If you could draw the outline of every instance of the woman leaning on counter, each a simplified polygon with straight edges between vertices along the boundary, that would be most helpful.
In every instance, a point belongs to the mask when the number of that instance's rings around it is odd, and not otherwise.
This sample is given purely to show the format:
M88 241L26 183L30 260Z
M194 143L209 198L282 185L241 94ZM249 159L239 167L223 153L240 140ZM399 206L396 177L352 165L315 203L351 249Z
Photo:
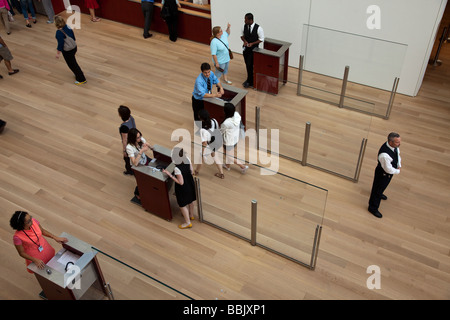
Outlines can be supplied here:
M55 254L55 250L47 241L44 237L48 237L53 239L57 242L62 244L68 241L68 239L63 237L57 237L42 227L38 220L34 219L31 215L24 211L16 211L12 216L10 220L10 226L16 231L13 237L13 242L20 256L26 260L27 267L30 263L34 262L38 268L43 269L48 261L52 259ZM31 271L27 269L28 272L32 273Z

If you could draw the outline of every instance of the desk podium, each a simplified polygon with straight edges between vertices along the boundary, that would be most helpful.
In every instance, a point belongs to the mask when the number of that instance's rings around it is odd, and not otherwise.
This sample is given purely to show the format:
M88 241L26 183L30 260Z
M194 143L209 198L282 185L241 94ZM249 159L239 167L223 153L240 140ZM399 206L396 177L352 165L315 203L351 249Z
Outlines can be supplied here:
M63 244L63 248L48 262L44 269L40 269L32 262L27 268L32 271L36 277L42 289L46 299L51 300L101 300L107 298L112 299L112 294L108 284L106 283L96 256L97 252L88 244L66 233L62 233L60 237L68 238L68 242Z
M172 220L172 209L171 209L169 193L173 184L173 180L163 173L161 169L164 168L169 172L173 172L175 168L175 164L172 162L171 155L171 149L166 148L158 145L153 145L153 154L154 158L148 166L132 166L132 168L137 184L141 200L141 205L145 210L169 221Z
M224 95L220 98L204 98L204 107L209 113L211 118L214 118L218 121L219 125L225 120L224 110L224 106L225 102L231 102L236 108L236 110L241 116L244 126L246 126L246 95L248 91L243 89L237 88L227 84L223 83L222 85L224 89Z
M279 89L280 82L284 85L287 81L289 49L291 43L273 39L265 38L264 43L264 48L256 48L253 50L254 54L253 70L254 74L254 85L256 90L278 95Z

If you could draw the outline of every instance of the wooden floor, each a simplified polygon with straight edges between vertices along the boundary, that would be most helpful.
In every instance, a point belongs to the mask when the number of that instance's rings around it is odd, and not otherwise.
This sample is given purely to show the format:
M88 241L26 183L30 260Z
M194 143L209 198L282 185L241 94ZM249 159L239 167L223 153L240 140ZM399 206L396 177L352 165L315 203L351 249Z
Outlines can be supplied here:
M367 147L358 184L281 158L279 172L328 190L326 207L316 269L313 271L196 220L191 230L181 230L176 227L182 220L173 198L175 217L171 223L148 213L130 202L135 183L134 177L123 176L117 107L122 103L129 106L140 130L149 142L171 147L171 132L178 128L192 129L191 91L201 63L210 59L208 46L180 39L173 44L166 35L155 33L151 39L143 40L141 29L105 20L93 24L82 14L82 29L76 31L78 46L77 58L88 80L85 86L75 86L73 76L63 60L55 60L55 26L45 24L45 17L39 16L39 22L29 30L19 20L12 25L12 35L3 36L14 56L13 67L21 69L19 73L9 77L4 66L0 66L0 118L8 122L0 140L0 203L1 209L0 244L0 299L39 299L40 286L34 277L26 272L23 259L19 257L12 243L13 231L8 221L15 210L26 210L56 235L64 231L85 241L116 259L99 254L100 263L117 299L181 299L185 297L121 264L119 260L195 299L287 299L450 299L450 69L450 45L445 43L440 56L444 63L439 67L429 66L421 89L417 98L398 94L389 120L370 118ZM398 131L402 137L402 172L392 180L380 209L384 216L380 220L368 213L367 206L378 149L390 131ZM199 179L212 186L205 195L220 208L245 199L244 194L233 191L238 186L252 190L258 174L253 171L242 177L234 168L223 181L213 177L214 167L204 166ZM276 101L283 105L315 110L329 106L295 95L295 89L289 84L275 97L251 90L247 96L247 118L253 119L254 106L267 106ZM237 87L244 81L245 66L241 55L236 54L230 66L230 78ZM366 271L370 265L378 265L381 271L381 289L368 290L366 282L370 275ZM295 194L293 184L285 183L285 195ZM243 215L251 211L242 207Z

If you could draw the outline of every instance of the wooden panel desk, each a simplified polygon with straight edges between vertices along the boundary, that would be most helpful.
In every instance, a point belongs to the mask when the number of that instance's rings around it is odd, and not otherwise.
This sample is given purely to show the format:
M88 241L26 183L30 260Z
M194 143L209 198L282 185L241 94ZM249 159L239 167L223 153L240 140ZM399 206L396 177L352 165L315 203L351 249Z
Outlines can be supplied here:
M242 89L223 83L222 85L224 89L224 95L220 98L204 98L204 107L210 114L211 118L215 118L220 125L225 119L224 111L223 109L225 102L231 102L236 108L236 110L241 116L244 126L246 126L246 96L249 91Z
M284 85L287 81L289 49L291 43L273 39L265 38L264 43L264 48L254 48L254 79L255 89L273 94L278 94L280 83Z
M107 289L107 285L103 276L100 266L96 257L97 251L93 250L90 245L66 233L62 233L60 237L68 238L68 242L63 244L63 248L48 262L44 269L40 269L32 262L27 268L32 271L40 284L44 294L44 298L50 300L99 300L108 297L111 299L112 295Z
M175 165L171 159L171 149L166 148L158 145L154 145L153 148L154 161L147 166L132 167L139 191L142 206L145 210L169 221L172 220L172 211L170 203L169 193L174 181L161 171L162 167L166 169L170 172L173 172Z

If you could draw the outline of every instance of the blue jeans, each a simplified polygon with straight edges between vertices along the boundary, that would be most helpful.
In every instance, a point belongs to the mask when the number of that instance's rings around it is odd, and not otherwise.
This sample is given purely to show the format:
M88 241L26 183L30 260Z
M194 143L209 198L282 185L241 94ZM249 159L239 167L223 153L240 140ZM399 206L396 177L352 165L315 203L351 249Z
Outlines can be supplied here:
M33 19L36 19L36 15L34 10L34 6L33 5L32 0L20 0L20 3L22 8L22 12L24 16L25 19L28 19L28 10L29 10L31 14Z

